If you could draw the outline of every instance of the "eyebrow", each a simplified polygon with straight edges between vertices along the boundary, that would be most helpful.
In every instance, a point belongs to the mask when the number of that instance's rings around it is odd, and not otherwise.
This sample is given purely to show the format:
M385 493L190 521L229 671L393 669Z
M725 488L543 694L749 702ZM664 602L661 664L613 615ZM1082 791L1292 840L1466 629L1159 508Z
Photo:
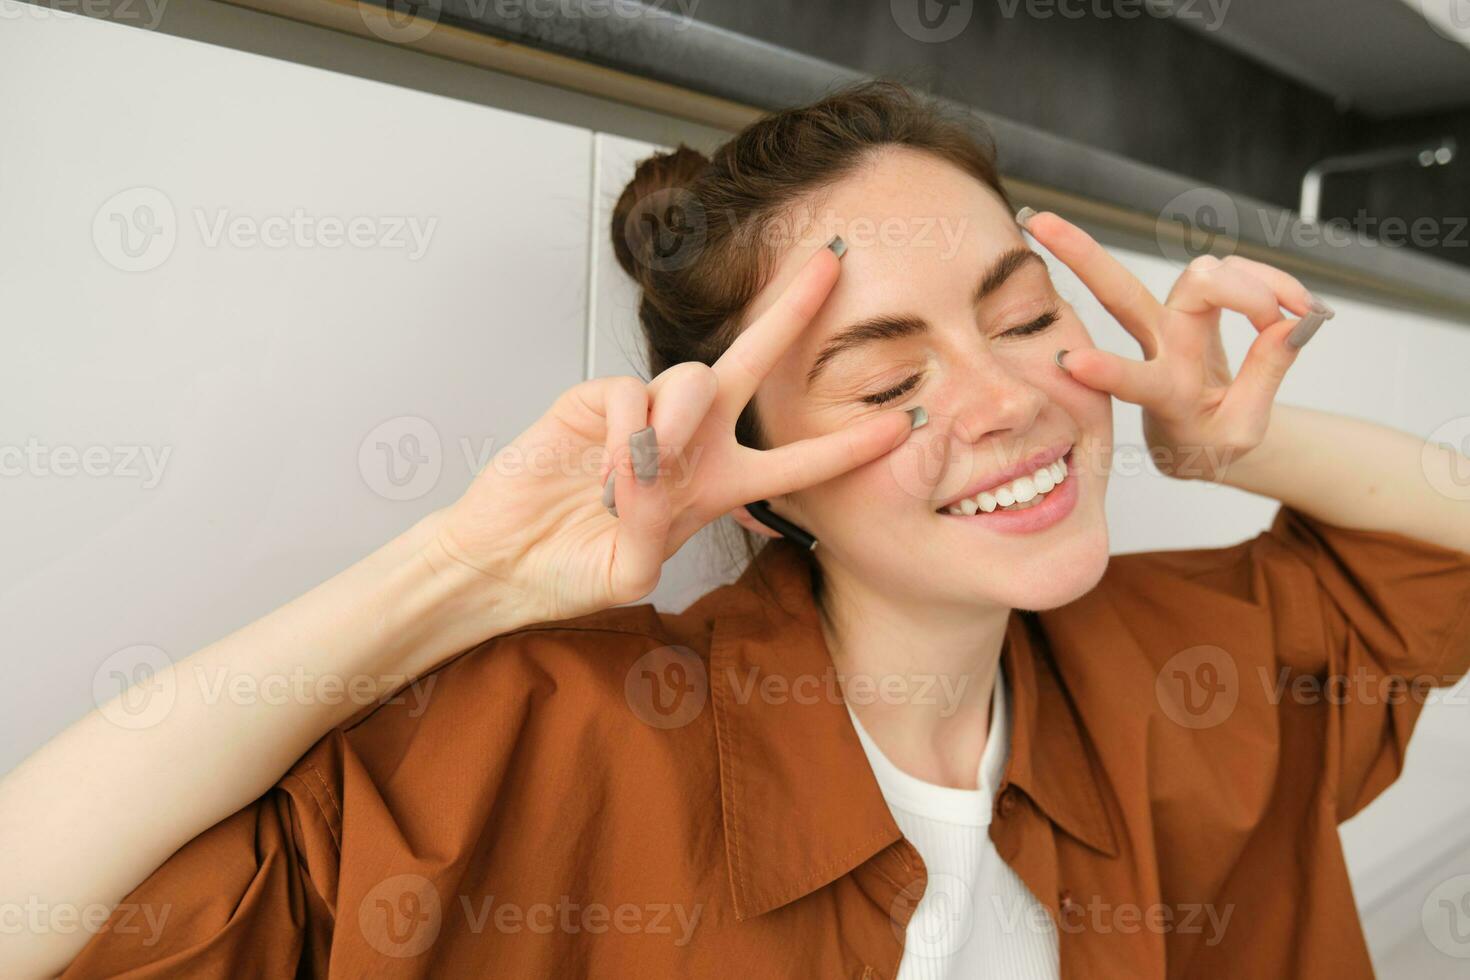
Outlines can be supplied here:
M863 320L845 327L824 344L808 372L806 382L808 390L824 369L838 356L871 343L922 334L929 330L929 324L921 317L910 314L885 314ZM972 305L977 305L989 295L1000 288L1018 270L1034 262L1045 268L1045 263L1040 254L1024 246L1017 246L1001 254L981 276L972 294Z

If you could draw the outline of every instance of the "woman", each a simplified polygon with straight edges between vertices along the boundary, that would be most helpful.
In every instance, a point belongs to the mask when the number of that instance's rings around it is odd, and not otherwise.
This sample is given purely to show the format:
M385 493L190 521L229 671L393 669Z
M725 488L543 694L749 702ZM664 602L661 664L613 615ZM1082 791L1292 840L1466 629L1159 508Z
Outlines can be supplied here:
M687 148L645 161L620 201L612 230L621 262L639 281L653 380L601 379L573 387L477 477L463 497L308 594L187 659L159 681L170 706L151 727L121 730L105 707L64 732L0 784L4 839L17 842L0 899L51 910L9 944L5 975L99 975L1096 977L1371 976L1335 828L1395 778L1427 685L1450 684L1470 663L1470 521L1428 484L1465 459L1374 424L1271 403L1281 379L1329 310L1288 274L1243 258L1191 262L1163 304L1082 231L1052 212L1018 216L1035 240L1073 270L1143 348L1141 362L1101 353L1024 238L985 144L968 128L894 85L880 81L757 122L706 160ZM1152 458L1170 476L1230 484L1283 502L1271 529L1236 546L1109 557L1105 512L1113 396L1142 405ZM766 543L746 573L674 616L643 603L667 558L700 527L727 513ZM371 679L386 702L353 712L353 701L205 702L210 684L290 673L304 663L320 678ZM1217 328L1222 309L1244 312L1259 334L1232 378ZM85 929L56 926L61 908L103 910Z

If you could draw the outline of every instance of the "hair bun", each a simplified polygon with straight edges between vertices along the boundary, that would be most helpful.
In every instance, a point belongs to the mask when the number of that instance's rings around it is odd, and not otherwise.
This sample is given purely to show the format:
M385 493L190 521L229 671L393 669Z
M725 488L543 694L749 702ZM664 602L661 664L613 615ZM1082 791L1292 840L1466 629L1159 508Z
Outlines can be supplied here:
M703 154L681 143L674 151L656 153L639 162L634 175L620 196L613 210L610 230L613 248L619 263L628 275L643 284L651 272L669 271L691 264L704 240L705 216L699 199L688 189L711 162Z

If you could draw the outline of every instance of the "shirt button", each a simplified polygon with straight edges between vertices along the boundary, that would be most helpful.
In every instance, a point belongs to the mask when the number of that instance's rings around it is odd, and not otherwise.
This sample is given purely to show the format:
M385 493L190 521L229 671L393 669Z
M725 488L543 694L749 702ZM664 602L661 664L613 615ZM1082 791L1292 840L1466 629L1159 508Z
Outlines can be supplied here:
M1006 818L1012 816L1017 805L1015 797L1015 791L1010 787L1006 787L1002 792L998 801L998 810L1001 817Z

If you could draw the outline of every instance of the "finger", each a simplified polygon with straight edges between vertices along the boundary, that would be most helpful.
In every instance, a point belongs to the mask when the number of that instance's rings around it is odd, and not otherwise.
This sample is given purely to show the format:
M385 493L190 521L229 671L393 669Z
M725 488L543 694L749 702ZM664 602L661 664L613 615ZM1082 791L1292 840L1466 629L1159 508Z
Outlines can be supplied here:
M695 360L673 365L661 373L648 384L651 403L649 420L658 432L661 453L666 465L684 454L687 446L709 413L718 389L718 381L711 367Z
M1039 212L1029 217L1025 227L1032 235L1076 275L1101 304L1139 343L1146 358L1152 359L1157 349L1156 328L1163 315L1162 306L1139 279L1086 232L1052 212Z
M768 310L746 327L712 366L718 380L718 388L714 408L724 418L735 419L751 399L762 380L822 306L838 278L841 263L832 248L825 247L817 250Z
M890 411L830 434L796 441L770 450L746 450L750 463L740 469L744 475L733 489L736 497L729 507L794 492L818 484L878 458L902 445L912 431L928 420L920 408L917 420L909 411Z
M1176 281L1165 303L1167 308L1188 314L1201 314L1217 309L1229 309L1244 314L1259 332L1282 320L1280 299L1268 283L1240 266L1229 264L1211 256L1202 256L1191 263Z
M1266 283L1276 295L1280 306L1299 316L1303 316L1314 310L1314 303L1320 304L1310 291L1296 278L1273 266L1240 256L1231 256L1224 260L1227 265L1233 264Z
M608 592L615 602L627 602L646 596L657 584L667 553L668 532L671 520L671 506L666 486L659 472L659 445L656 430L650 426L634 432L630 438L628 449L629 469L619 466L615 471L618 512L618 524L609 575Z
M1220 407L1221 414L1234 418L1266 418L1288 371L1300 350L1286 344L1285 339L1300 320L1286 319L1259 334L1250 346L1234 379L1227 389Z
M621 477L632 478L630 439L633 433L648 427L648 394L646 385L638 379L628 376L605 378L597 388L601 395L606 422L605 455L603 466L602 501L617 516L616 503L623 499L615 493L625 485Z
M1146 406L1162 405L1168 393L1167 376L1160 361L1138 361L1093 348L1068 350L1061 359L1064 368L1074 379L1096 390L1102 391L1128 402Z

